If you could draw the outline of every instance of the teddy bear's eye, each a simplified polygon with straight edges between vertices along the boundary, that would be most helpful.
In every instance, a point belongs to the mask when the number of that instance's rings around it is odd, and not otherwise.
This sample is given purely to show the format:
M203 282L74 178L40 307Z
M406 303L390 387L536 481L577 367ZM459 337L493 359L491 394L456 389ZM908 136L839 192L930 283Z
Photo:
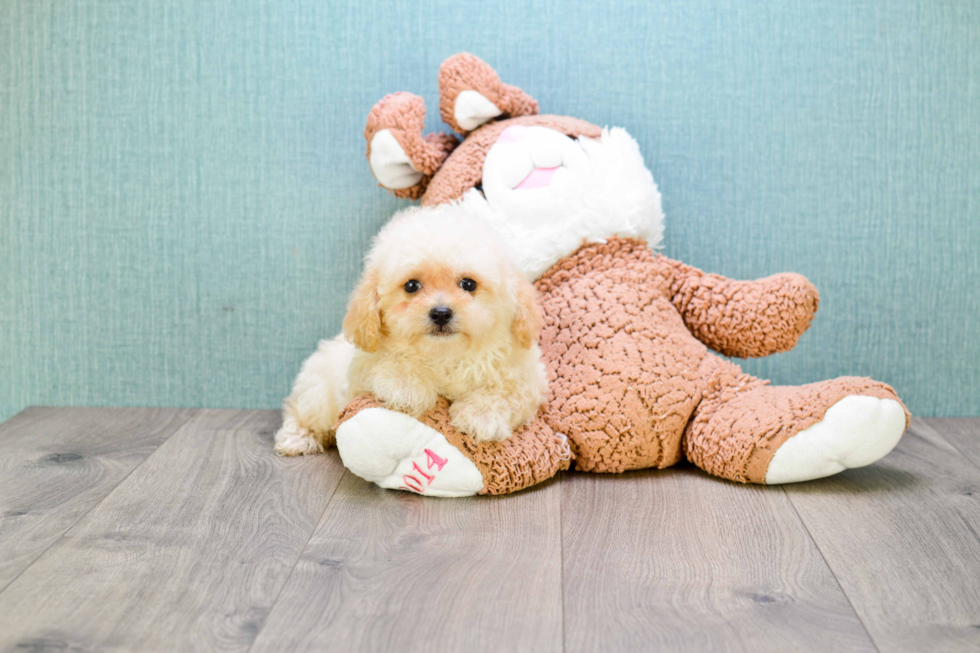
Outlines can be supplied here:
M421 283L415 279L411 279L405 283L403 287L406 293L413 294L418 291L421 287Z
M464 291L471 293L475 291L477 287L477 283L472 279L468 278L464 278L460 280L459 285Z

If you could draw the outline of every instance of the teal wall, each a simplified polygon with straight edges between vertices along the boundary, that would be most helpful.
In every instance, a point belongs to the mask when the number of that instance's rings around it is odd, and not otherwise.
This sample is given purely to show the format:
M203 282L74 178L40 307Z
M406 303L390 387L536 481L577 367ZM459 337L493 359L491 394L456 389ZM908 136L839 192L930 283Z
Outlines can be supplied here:
M444 57L464 49L478 54L539 100L543 110L625 127L636 137L665 196L667 254L706 269L745 279L790 269L805 273L823 292L817 320L795 351L746 366L781 383L802 383L842 374L871 375L894 385L915 414L980 415L980 4L974 0L806 1L665 0L660 2L458 2L286 0L3 0L0 14L0 419L30 404L167 405L276 408L317 338L335 333L369 238L401 203L376 188L363 157L363 122L373 103L389 91L410 90L427 98L432 129L439 129L435 73Z

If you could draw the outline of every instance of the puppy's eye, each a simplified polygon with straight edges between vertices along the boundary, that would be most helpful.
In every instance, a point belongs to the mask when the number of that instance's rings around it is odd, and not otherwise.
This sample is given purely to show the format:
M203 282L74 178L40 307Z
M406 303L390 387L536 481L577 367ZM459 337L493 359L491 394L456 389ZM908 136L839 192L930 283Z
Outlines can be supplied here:
M421 287L421 283L415 279L411 279L405 283L403 287L406 293L413 294L418 291Z
M460 280L459 285L464 291L471 293L475 291L477 287L477 283L472 279L468 278L464 278Z

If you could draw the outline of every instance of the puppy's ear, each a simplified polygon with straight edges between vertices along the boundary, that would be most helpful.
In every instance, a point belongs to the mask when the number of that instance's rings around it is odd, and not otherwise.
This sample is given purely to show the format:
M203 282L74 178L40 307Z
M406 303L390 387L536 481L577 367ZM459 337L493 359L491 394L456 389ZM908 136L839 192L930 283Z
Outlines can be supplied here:
M513 271L512 277L515 288L516 301L517 305L511 329L514 335L523 348L528 349L537 341L542 326L543 318L537 291L521 272Z
M349 301L342 328L345 338L361 350L370 353L376 351L379 345L382 333L382 324L378 290L378 276L376 272L367 272L353 293Z

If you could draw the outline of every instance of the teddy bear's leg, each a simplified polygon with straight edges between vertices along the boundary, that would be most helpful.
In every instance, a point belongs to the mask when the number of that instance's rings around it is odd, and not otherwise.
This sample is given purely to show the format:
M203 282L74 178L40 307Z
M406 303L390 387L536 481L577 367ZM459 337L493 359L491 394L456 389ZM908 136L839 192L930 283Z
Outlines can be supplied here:
M771 386L742 373L737 366L719 360L719 366L685 433L685 453L692 462L714 475L741 482L776 484L810 480L835 474L846 469L868 465L885 456L897 443L908 424L908 413L893 389L886 385L866 378L844 377L802 386Z
M499 442L478 442L456 430L450 423L448 401L440 399L437 407L418 418L385 408L374 396L367 395L354 399L341 413L336 429L336 443L345 467L355 474L384 488L405 490L430 496L457 497L479 494L501 494L517 491L548 479L560 470L568 468L571 454L565 437L554 432L540 417L520 428L507 440Z

